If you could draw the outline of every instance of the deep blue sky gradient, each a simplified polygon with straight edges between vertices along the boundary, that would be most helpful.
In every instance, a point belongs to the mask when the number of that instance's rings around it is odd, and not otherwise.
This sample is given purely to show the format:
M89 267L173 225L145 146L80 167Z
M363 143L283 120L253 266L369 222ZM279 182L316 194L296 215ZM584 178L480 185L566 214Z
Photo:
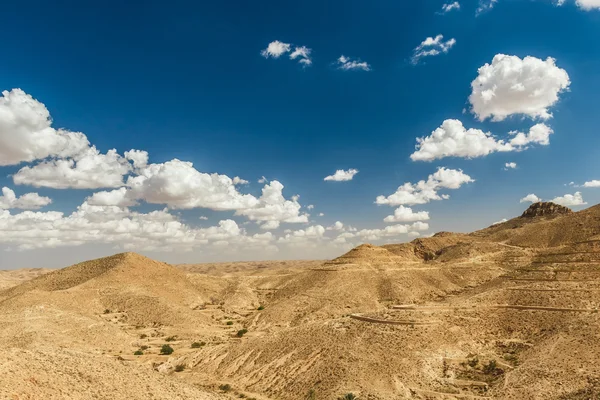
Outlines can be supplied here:
M599 136L600 50L600 12L584 12L571 3L556 8L550 1L501 0L493 10L475 18L476 1L461 1L462 9L442 16L436 13L445 1L322 1L282 2L212 1L173 1L56 1L8 2L1 7L3 38L0 42L0 89L21 88L48 106L56 126L84 132L102 152L115 147L121 153L132 148L147 150L153 163L177 158L193 162L198 170L240 176L253 182L246 190L258 194L262 186L255 181L262 176L283 182L286 196L301 194L301 204L314 204L313 217L321 211L327 215L316 221L326 226L337 220L363 228L383 227L382 219L394 209L374 205L375 196L392 194L403 182L423 180L439 166L461 168L477 182L448 193L452 199L414 208L430 210L433 230L470 231L523 212L519 199L531 192L547 199L577 190L563 184L600 178ZM477 69L499 53L544 58L551 56L568 72L573 84L553 110L554 118L547 123L555 130L550 146L533 148L521 153L501 153L474 160L446 159L428 163L410 161L416 137L427 135L448 118L458 118L468 127L482 128L502 137L513 129L527 129L535 123L516 117L500 123L479 123L470 113L463 114ZM265 59L258 53L273 39L313 48L313 66L306 68L285 59ZM413 49L428 36L440 34L458 41L450 53L429 59L415 67L408 62ZM56 199L53 208L71 212L90 191L35 190ZM372 72L343 72L331 65L342 54L371 63ZM351 183L322 182L324 177L343 167L361 170ZM6 175L18 170L5 167L0 182L23 194L31 188L16 187ZM581 189L589 204L600 202L600 189ZM182 214L188 218L216 214L198 210ZM518 171L503 171L502 167L508 161L518 162ZM228 216L221 212L214 221Z

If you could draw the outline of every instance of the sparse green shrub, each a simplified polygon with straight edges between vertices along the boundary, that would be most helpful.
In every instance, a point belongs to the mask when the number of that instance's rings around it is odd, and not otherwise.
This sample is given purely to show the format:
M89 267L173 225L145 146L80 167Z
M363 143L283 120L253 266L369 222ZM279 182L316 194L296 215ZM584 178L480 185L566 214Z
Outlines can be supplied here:
M141 348L140 349L144 351L145 350L146 350L151 346L144 345L139 347Z
M107 314L111 312L109 309L105 309L104 312L104 314Z
M233 325L233 321L228 321L227 320L226 325L230 326Z
M165 337L165 341L170 342L172 342L177 340L177 336L170 336L166 338Z
M247 329L243 329L239 330L236 334L236 336L240 338L244 336L248 331Z
M519 363L519 361L516 355L514 354L506 354L505 356L504 354L504 359L509 362L515 364L513 365L518 365Z
M241 393L237 396L240 398L246 398L246 395L242 393Z
M478 365L479 361L477 357L474 357L468 360L468 364L471 368L475 368Z
M266 308L262 305L260 305L257 310L260 311L264 310Z
M228 384L224 384L219 386L219 389L224 392L227 392L231 390L231 386Z
M138 356L143 355L143 351L142 350L138 350L134 352L134 355Z
M493 374L495 374L497 369L497 362L494 360L490 360L488 364L486 364L483 368L483 372L490 375Z
M343 396L338 399L340 400L355 400L359 399L352 393L348 393Z
M183 364L179 364L177 365L176 365L174 369L176 373L177 372L181 372L185 370L185 365Z
M148 337L148 335L146 334L141 334L140 337L140 339L144 339Z
M314 389L310 389L307 394L306 399L307 400L316 400L316 393Z
M207 344L204 342L195 342L191 344L191 348L200 348Z
M160 354L163 355L169 355L173 353L174 351L174 350L170 345L166 344L165 344L161 347Z

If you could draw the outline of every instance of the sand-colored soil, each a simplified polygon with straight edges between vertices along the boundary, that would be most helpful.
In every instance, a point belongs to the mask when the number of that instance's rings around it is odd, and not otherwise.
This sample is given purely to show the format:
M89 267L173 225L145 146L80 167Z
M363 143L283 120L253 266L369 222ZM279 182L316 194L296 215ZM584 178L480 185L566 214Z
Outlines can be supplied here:
M86 262L52 272L37 270L0 272L0 335L5 351L0 367L0 399L208 399L229 398L282 399L336 399L349 392L363 399L534 399L579 400L600 398L600 206L572 214L554 206L537 205L521 217L469 234L444 233L403 244L381 246L363 245L332 261L295 261L201 264L173 266L130 253ZM164 344L173 348L172 354L161 354Z

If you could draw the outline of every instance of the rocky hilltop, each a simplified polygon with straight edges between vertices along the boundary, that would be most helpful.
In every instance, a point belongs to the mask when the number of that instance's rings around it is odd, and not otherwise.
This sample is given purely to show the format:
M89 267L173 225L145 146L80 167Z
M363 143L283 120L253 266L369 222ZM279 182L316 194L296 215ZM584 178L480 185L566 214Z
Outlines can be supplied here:
M574 212L570 209L552 202L538 202L531 205L521 216L521 218L531 218L536 217L562 214L569 214Z

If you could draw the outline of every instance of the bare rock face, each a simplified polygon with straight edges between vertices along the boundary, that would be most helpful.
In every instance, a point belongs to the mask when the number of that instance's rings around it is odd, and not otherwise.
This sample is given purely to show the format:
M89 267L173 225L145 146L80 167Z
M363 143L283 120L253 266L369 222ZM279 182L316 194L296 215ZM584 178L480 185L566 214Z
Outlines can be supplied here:
M569 214L574 212L570 209L552 202L539 202L533 204L522 214L521 218L531 218L541 216L546 216L564 214Z

